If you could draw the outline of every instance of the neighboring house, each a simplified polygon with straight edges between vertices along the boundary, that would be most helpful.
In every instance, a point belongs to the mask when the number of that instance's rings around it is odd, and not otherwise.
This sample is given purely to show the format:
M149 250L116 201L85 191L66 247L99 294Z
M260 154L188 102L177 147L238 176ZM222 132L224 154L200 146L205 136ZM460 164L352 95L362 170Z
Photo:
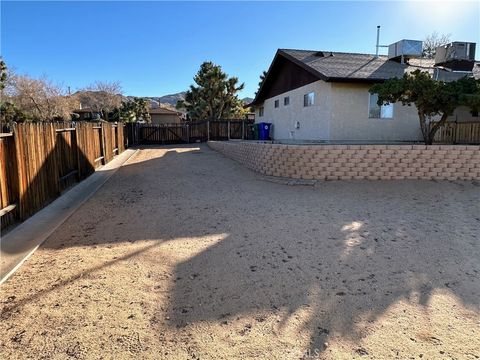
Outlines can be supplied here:
M80 121L96 121L101 119L101 113L97 111L93 111L92 109L88 108L84 108L73 111L73 113L78 114L79 118L77 119Z
M419 69L429 71L438 79L447 81L457 79L466 75L472 75L472 71L453 71L444 67L434 67L434 60L416 58L390 59L386 56L379 56L364 54L322 51L279 49L269 69L264 82L251 105L255 108L256 122L269 122L273 124L273 138L277 140L363 141L413 141L422 140L417 112L415 106L403 106L399 103L378 107L376 95L371 95L368 91L373 84L394 77L402 77L404 73ZM466 108L459 108L448 120L469 121L480 121L477 114L473 114ZM480 63L472 63L474 77L480 76Z
M151 122L154 124L161 124L180 123L183 121L184 117L182 113L177 111L158 107L160 108L149 109L149 113L151 117Z

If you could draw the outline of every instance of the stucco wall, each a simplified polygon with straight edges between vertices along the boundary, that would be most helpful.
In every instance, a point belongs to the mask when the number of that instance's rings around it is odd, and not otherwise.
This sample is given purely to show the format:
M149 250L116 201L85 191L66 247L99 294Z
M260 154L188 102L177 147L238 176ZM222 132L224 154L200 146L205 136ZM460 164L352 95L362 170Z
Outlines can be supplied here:
M425 146L421 145L314 145L310 146L226 141L224 142L208 142L210 147L239 162L251 169L266 175L302 179L335 180L368 179L372 180L405 179L466 180L480 180L480 146L440 145Z
M417 112L415 106L403 106L399 103L394 104L393 109L393 118L385 119L369 118L369 89L372 84L336 83L332 83L332 102L331 140L339 141L344 140L369 141L414 141L422 139Z
M163 124L176 123L180 123L181 121L180 117L178 115L172 114L173 115L167 114L151 114L151 122L155 124Z
M273 131L273 138L277 140L293 140L352 141L421 141L422 137L419 125L418 115L415 106L404 106L399 103L394 104L393 119L381 119L369 118L369 89L372 84L340 83L327 83L320 80L318 81L269 99L264 102L264 116L260 118L258 106L255 110L256 122L270 122L274 124ZM468 108L458 108L453 116L449 117L449 121L480 121L480 117L473 117ZM303 96L311 91L315 92L315 105L310 107L303 107ZM283 101L286 96L290 96L290 105L284 106ZM274 108L274 102L279 99L279 108ZM300 122L300 129L295 129L296 120Z
M255 110L255 122L269 122L273 124L273 138L278 139L317 140L329 140L330 136L331 98L331 83L327 83L322 81L317 81L266 100L263 105L264 109L264 116L259 116L259 111L258 106ZM312 91L315 92L315 105L308 107L304 107L304 95ZM284 106L284 97L290 96L290 105ZM275 109L274 104L274 100L279 100L279 107ZM295 125L296 121L300 121L300 128L295 130Z
M454 111L453 115L448 118L448 121L467 122L480 122L480 117L478 116L473 116L470 108L463 106L458 108Z

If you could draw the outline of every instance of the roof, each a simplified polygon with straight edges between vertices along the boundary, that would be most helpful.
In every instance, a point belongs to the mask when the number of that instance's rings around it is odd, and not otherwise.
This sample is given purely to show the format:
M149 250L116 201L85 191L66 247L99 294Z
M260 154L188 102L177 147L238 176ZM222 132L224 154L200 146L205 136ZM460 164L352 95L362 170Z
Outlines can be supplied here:
M383 81L395 77L402 77L405 72L410 72L418 69L429 72L433 74L435 68L433 59L415 58L409 59L405 65L393 60L389 60L387 56L381 55L377 56L370 54L350 53L323 51L280 49L279 53L300 65L306 66L318 73L323 80L328 81ZM446 81L457 79L466 75L464 72L453 72L437 68L442 73L449 73L451 76L443 75ZM478 72L480 76L480 68Z
M74 110L73 113L88 113L95 112L99 112L101 111L91 109L90 107L85 107L83 108Z
M453 72L439 68L434 68L434 59L410 59L408 63L402 64L398 61L390 60L384 55L377 56L369 54L323 51L313 50L279 49L276 54L262 87L258 91L257 96L251 104L252 105L256 104L262 101L262 89L269 79L268 78L274 64L279 57L289 60L313 75L319 80L323 80L329 82L365 82L369 83L382 82L388 79L396 77L400 78L407 72L411 72L417 69L430 72L432 76L436 75L439 80L450 81L458 79L466 75L464 72ZM479 63L476 63L473 71L475 78L480 78L480 68Z
M279 49L278 53L292 61L303 67L307 67L315 72L322 79L326 81L339 80L385 80L397 76L402 76L407 66L394 61L389 61L386 56L378 56L367 54L348 53L324 51Z
M176 111L165 108L158 107L158 108L149 109L149 114L152 115L152 114L159 115L176 115L180 116L183 114L180 112Z

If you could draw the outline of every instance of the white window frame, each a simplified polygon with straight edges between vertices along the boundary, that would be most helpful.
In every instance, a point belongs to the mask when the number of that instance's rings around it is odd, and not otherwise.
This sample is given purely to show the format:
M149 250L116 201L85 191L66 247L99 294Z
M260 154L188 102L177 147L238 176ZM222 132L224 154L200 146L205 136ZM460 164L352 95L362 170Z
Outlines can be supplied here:
M264 115L264 107L262 106L260 107L259 108L259 117L263 117Z
M283 99L284 106L289 106L290 104L290 98L289 96L285 96Z
M394 113L395 109L393 103L385 105L382 105L378 108L380 108L380 113L379 117L375 116L371 116L371 100L372 96L377 96L378 99L378 94L373 94L369 93L368 100L368 118L372 119L393 120L394 118ZM385 116L385 113L387 113L387 111L390 112L389 116ZM392 109L390 110L387 109Z
M279 106L279 99L275 99L277 100L274 100L274 108L279 108L280 104Z
M310 107L315 105L315 92L313 91L311 92L306 93L308 94L304 94L303 101L304 99L304 107ZM312 95L311 102L310 99L310 95Z

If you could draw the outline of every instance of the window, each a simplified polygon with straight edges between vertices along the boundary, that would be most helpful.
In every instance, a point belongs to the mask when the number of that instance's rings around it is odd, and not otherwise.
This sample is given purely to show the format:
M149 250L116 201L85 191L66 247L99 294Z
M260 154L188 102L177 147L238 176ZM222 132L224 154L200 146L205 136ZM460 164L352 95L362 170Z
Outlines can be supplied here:
M260 107L259 110L259 117L263 117L264 115L264 107Z
M275 100L274 103L274 107L277 108L279 107L279 100Z
M393 118L393 104L381 105L380 107L377 103L378 99L378 94L370 94L369 103L369 118Z
M288 106L289 104L289 96L285 97L284 98L284 106Z
M314 92L310 92L310 93L304 95L304 107L306 107L313 106L315 101L315 94Z

